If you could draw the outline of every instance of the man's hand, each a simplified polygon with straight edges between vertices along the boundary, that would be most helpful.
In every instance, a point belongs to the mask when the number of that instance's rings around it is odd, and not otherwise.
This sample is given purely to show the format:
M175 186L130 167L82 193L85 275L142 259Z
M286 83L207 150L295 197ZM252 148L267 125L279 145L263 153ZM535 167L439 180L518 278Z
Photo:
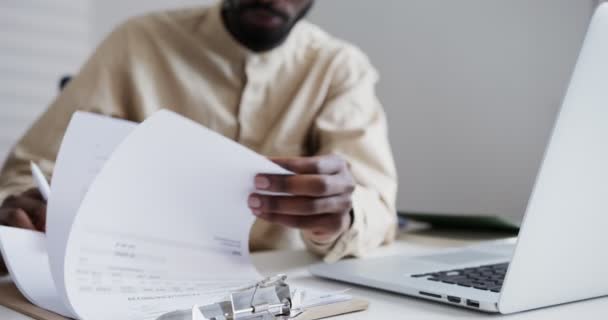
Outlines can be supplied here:
M46 202L40 193L37 189L31 189L17 196L11 196L6 199L0 207L0 225L45 232L46 218Z
M4 201L0 207L0 225L32 230L37 231L45 231L46 219L46 202L40 193L37 189L31 189L17 196L10 196ZM0 277L8 272L1 256L0 257Z
M338 156L331 155L318 157L300 158L276 158L271 160L288 170L296 175L275 175L261 174L255 177L255 186L258 191L272 192L289 194L291 196L272 196L257 194L252 194L249 199L249 206L255 215L262 219L289 227L302 229L309 239L321 243L327 243L336 239L352 225L352 194L355 188L355 182L347 163Z

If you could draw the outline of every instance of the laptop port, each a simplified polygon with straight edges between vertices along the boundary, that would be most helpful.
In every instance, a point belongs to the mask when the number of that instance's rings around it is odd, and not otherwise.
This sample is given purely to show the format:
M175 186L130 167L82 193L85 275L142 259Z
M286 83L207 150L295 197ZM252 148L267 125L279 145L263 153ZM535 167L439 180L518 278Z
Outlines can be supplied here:
M471 307L478 308L480 307L480 303L477 301L471 300L467 300L466 303L467 306Z
M433 297L431 298L441 299L442 296L440 295L426 292L420 291L419 294L424 296Z
M453 303L460 304L461 300L461 298L452 296L447 296L448 301Z

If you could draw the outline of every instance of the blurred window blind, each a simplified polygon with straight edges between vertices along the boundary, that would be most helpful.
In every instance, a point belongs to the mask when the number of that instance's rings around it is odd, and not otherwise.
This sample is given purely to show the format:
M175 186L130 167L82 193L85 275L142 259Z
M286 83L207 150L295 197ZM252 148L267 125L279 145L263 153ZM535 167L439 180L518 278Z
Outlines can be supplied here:
M0 164L18 138L49 104L57 94L58 82L63 75L76 73L89 51L89 1L76 0L0 0Z

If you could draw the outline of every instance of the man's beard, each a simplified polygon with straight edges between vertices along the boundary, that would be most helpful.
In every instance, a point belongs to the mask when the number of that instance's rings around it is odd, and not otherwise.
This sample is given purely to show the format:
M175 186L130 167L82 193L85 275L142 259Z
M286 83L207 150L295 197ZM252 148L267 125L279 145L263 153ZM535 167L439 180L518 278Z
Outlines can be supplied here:
M246 47L253 51L260 52L267 51L279 46L285 41L296 24L307 15L314 3L313 1L296 17L292 19L284 13L276 10L269 4L265 3L254 3L246 5L239 5L237 0L224 1L224 6L222 12L224 18L224 22L228 24L228 28L238 41ZM240 19L247 10L254 10L256 9L264 9L281 18L284 22L281 26L272 30L244 23Z

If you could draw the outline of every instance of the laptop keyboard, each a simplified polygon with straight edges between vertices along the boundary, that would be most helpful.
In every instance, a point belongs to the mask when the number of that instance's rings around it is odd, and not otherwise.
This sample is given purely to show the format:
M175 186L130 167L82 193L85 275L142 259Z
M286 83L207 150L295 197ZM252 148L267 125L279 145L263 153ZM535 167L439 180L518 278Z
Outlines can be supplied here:
M508 267L508 263L503 263L499 264L487 265L476 267L422 274L411 275L415 278L426 278L427 280L466 287L474 288L480 290L496 292L500 292L502 287L503 283Z

